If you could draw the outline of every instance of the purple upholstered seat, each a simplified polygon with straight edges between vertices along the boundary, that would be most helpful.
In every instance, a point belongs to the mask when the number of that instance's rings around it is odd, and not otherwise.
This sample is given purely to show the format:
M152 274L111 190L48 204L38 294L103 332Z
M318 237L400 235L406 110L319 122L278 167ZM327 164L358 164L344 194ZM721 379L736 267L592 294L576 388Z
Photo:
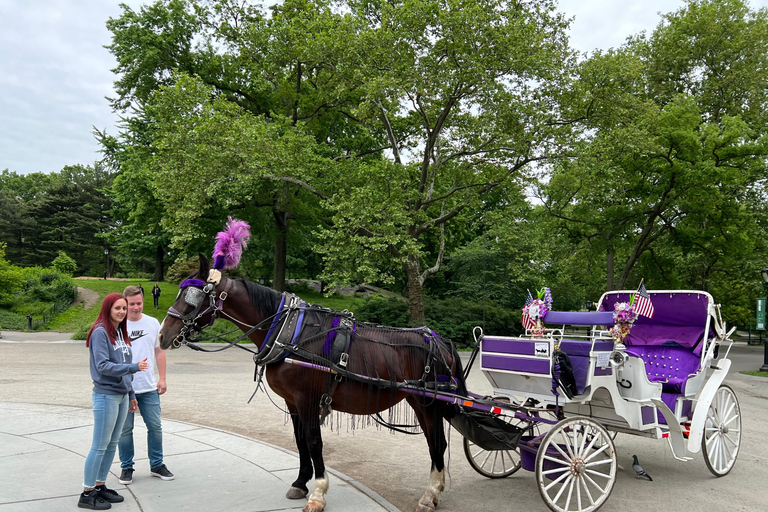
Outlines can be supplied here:
M646 372L650 382L662 382L662 392L669 393L682 394L685 390L685 384L690 376L698 371L700 367L700 359L687 348L671 346L636 346L627 346L626 353L644 360L646 364Z

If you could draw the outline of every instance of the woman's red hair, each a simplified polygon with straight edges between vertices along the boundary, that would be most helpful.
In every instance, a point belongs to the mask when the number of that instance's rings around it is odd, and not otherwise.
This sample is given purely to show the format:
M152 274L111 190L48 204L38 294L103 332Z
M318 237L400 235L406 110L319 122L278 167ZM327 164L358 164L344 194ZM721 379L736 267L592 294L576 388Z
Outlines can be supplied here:
M110 314L112 306L119 300L127 300L120 293L113 293L106 296L101 306L100 314L89 330L86 341L86 347L88 347L91 335L98 325L103 325L110 341L114 346L116 343L117 331L112 322ZM118 326L121 331L126 344L131 345L127 332L127 315Z

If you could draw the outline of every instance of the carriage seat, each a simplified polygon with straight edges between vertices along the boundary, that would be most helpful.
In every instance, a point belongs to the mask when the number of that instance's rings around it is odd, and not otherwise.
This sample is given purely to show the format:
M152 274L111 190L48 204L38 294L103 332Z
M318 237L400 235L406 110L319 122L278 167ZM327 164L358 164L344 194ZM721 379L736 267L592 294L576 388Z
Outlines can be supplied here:
M680 346L656 345L635 345L626 347L626 354L640 358L645 361L646 371L648 377L651 382L662 382L662 393L683 394L685 390L685 385L689 378L700 369L700 358L691 349Z

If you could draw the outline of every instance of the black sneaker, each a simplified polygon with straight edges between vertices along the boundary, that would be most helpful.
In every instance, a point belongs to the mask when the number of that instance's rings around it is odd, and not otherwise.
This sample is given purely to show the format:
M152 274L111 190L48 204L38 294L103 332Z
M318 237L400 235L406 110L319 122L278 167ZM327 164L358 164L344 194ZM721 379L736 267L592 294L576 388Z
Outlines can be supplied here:
M104 485L94 487L102 499L107 502L112 503L118 503L124 501L124 497L120 495L115 491L111 489L109 489Z
M111 508L111 503L105 501L96 490L81 493L78 503L78 507L95 510L106 510Z
M169 481L175 479L174 475L170 472L164 464L158 467L150 469L150 475L161 478L162 480Z
M131 468L122 469L122 470L121 474L118 480L120 484L124 484L127 485L132 483L132 477L134 470Z

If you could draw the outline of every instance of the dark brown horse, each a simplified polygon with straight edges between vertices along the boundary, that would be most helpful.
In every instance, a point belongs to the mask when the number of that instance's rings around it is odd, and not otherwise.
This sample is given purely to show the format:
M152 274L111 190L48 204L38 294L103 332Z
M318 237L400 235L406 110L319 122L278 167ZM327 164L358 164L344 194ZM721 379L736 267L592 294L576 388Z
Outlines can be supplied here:
M459 358L451 345L427 329L395 329L356 323L348 332L346 372L340 371L335 375L342 377L335 386L332 374L322 368L342 369L337 356L335 365L330 364L329 333L338 333L340 313L320 308L304 308L303 328L291 346L295 347L288 357L305 365L290 364L282 358L266 365L266 379L272 390L283 398L291 415L300 461L298 477L287 492L287 498L302 499L309 493L307 483L314 475L315 484L303 512L318 512L324 509L328 482L322 454L321 421L321 397L326 400L330 396L334 410L357 415L371 415L385 410L405 399L414 410L419 424L427 440L431 461L431 471L429 483L416 508L417 512L433 512L444 487L445 477L444 454L446 447L443 419L451 415L453 406L430 397L429 392L416 395L401 388L406 381L411 386L436 387L450 381L461 395L466 396ZM209 273L209 261L201 256L199 270L183 283L181 291L163 324L159 340L163 349L184 344L189 333L199 331L211 322L213 314L233 321L257 347L262 347L268 332L251 328L262 323L268 328L275 320L283 295L273 290L248 281L219 278L215 269Z

